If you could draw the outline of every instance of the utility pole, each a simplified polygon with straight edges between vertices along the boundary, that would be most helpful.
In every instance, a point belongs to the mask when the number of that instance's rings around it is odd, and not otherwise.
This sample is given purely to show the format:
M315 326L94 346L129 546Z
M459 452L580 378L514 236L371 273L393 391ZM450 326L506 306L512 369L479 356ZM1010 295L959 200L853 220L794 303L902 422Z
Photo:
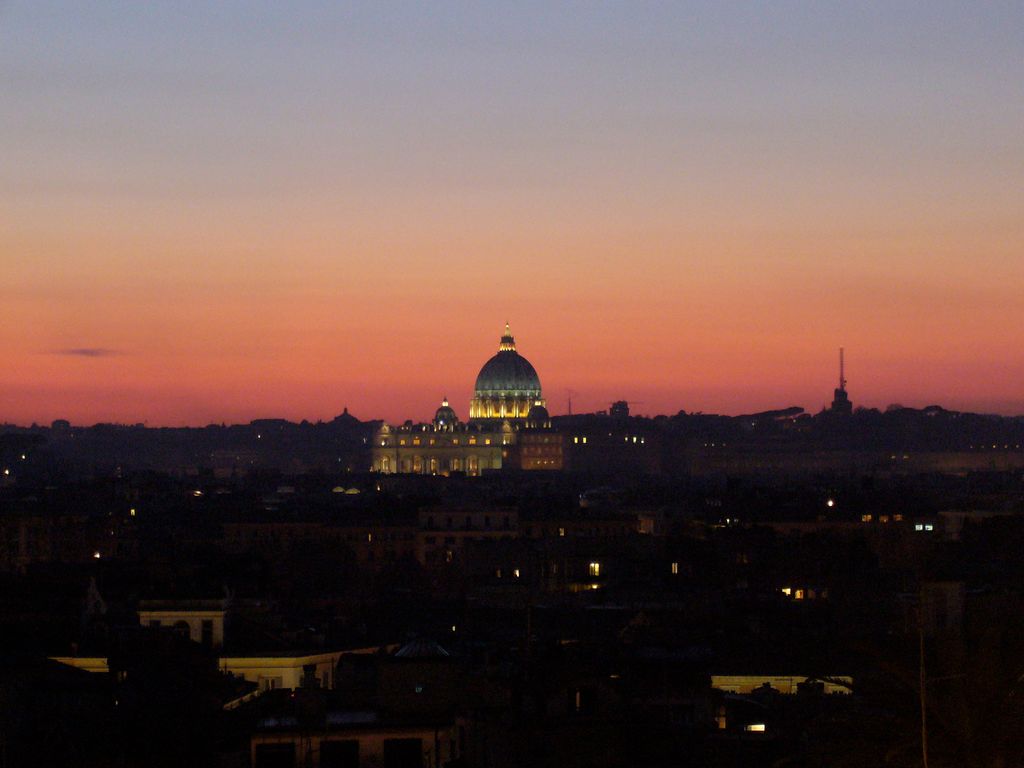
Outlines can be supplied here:
M919 597L918 620L919 642L919 691L921 734L922 768L928 768L928 744L926 698L926 677L924 635L924 594L922 589Z

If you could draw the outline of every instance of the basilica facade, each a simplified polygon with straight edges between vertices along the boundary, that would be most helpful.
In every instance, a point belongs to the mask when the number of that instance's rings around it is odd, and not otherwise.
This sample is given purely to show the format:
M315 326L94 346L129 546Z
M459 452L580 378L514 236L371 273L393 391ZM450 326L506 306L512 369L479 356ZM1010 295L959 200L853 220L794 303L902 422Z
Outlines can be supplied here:
M467 422L461 422L447 399L443 399L431 423L408 423L398 426L383 424L373 437L371 470L387 474L396 473L442 475L457 473L473 476L500 469L562 469L562 438L553 430L543 397L539 378L532 364L516 350L515 340L507 323L504 334L500 339L498 352L485 363L477 376Z

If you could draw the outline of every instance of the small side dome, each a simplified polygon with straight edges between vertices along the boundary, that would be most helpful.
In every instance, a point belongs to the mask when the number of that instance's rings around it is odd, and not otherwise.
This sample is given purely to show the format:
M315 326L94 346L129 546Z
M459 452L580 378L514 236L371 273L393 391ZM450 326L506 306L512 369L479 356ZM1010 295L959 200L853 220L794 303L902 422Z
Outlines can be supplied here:
M545 429L551 427L550 416L548 411L540 401L536 401L531 407L526 418L526 424L528 428L535 429Z
M451 429L458 424L458 418L453 408L450 407L448 399L444 398L441 405L435 413L434 420L434 424L435 428L440 430Z
M528 420L535 421L547 421L550 417L546 408L542 405L538 404L534 404L530 409L527 416Z

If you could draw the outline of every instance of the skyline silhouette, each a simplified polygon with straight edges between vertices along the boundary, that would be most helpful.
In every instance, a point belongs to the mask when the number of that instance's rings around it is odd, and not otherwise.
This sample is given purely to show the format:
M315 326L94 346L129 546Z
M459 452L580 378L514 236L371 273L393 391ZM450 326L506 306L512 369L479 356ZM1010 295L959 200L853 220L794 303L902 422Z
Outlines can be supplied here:
M616 404L625 403L632 416L670 416L681 413L716 415L735 417L798 409L810 415L838 409L845 413L860 410L889 410L903 408L918 410L936 407L950 411L993 415L1012 418L1024 418L1024 412L975 411L953 407L940 400L924 403L908 403L892 401L882 405L850 401L846 375L845 348L839 347L838 383L831 400L823 398L820 407L778 402L761 408L722 412L693 407L659 411L653 410L642 400L611 397L596 403L576 390L566 388L555 398L547 397L553 416L614 412ZM282 418L294 422L324 422L341 415L350 413L349 401L345 400L335 413L316 417L283 415L291 406L283 406L280 412L267 412L234 421L213 418L203 422L171 424L153 423L148 419L123 420L103 418L93 420L69 418L69 414L46 419L35 419L22 423L8 419L0 422L20 426L48 423L57 420L85 426L93 424L142 424L153 427L199 427L220 423L244 424L262 419ZM380 420L397 424L407 421L427 422L439 403L452 407L459 420L471 419L470 396L466 397L464 403L444 395L428 405L426 413L403 411L402 403L392 403L387 416L380 413L361 412L358 417L364 421ZM121 354L117 351L98 349L61 350L58 354L89 358L105 357ZM500 349L504 349L510 326L507 322ZM465 387L449 387L443 391L461 392ZM354 411L361 411L357 400ZM229 406L224 413L232 411ZM510 346L515 350L515 341Z

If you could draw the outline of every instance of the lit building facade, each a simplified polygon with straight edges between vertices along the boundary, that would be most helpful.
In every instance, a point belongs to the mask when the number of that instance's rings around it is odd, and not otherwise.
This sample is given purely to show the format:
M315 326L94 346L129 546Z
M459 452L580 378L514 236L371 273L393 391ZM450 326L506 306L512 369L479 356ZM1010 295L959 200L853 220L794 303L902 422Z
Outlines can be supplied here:
M436 417L432 424L406 424L396 427L385 424L375 433L372 451L372 471L388 474L392 473L442 475L461 473L471 476L480 476L484 471L502 469L510 455L515 441L515 434L511 425L506 422L495 425L466 424L456 421L441 425ZM451 410L445 402L437 411Z
M399 426L383 424L373 437L371 471L387 474L395 473L435 475L458 473L474 476L499 469L562 469L561 436L553 430L543 397L539 378L532 364L517 352L514 338L507 323L498 352L483 365L477 377L468 422L461 422L447 399L443 400L431 423L416 424L409 422Z

